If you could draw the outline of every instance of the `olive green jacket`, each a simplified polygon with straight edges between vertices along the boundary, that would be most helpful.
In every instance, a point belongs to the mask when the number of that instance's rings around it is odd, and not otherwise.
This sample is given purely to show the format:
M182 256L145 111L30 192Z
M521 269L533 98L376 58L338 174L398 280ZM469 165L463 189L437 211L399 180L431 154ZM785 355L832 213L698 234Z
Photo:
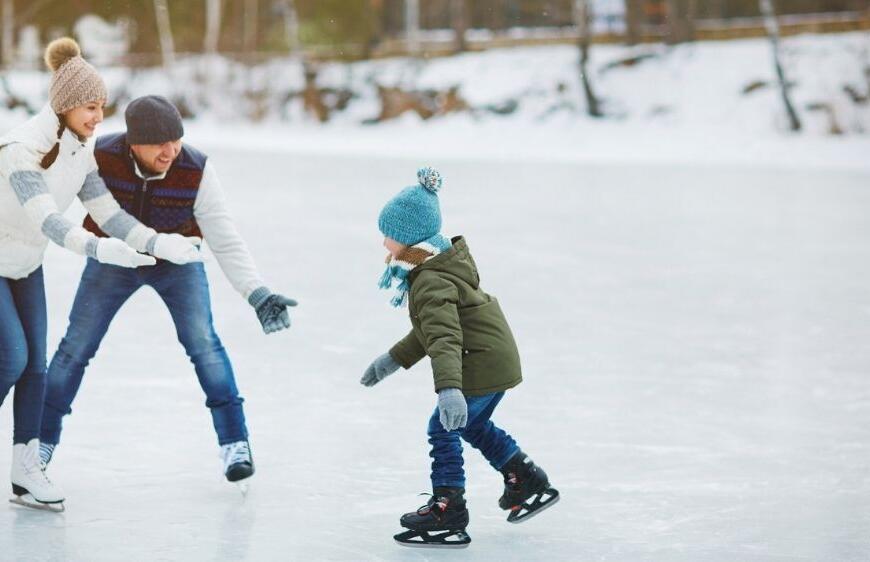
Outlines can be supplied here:
M519 353L513 336L497 300L480 289L477 268L463 237L452 238L453 247L418 266L410 272L409 312L413 328L411 332L390 349L390 355L407 370L427 354L431 359L436 392L444 388L461 388L466 395L480 395L502 391L515 386L522 381Z

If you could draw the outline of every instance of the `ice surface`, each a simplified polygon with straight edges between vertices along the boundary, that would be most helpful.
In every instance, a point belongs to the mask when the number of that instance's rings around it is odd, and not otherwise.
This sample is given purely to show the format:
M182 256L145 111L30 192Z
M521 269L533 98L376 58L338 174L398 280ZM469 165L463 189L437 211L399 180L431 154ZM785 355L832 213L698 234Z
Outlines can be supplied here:
M385 199L414 179L419 160L389 156L261 152L228 148L203 137L191 139L212 154L240 227L272 288L300 300L291 331L264 337L252 312L208 257L216 326L233 361L245 402L257 472L247 499L221 478L216 439L192 369L175 338L169 316L152 290L142 290L122 309L88 372L49 473L67 491L67 512L59 515L0 506L0 558L8 560L114 561L119 560L608 560L719 561L866 560L870 547L870 194L867 170L679 165L431 159L447 179L441 195L446 234L465 234L480 267L485 288L500 298L521 349L526 380L504 400L495 417L548 472L563 495L559 505L523 525L509 525L496 504L502 480L471 448L466 450L472 546L461 553L399 548L391 540L400 514L419 506L429 485L425 423L436 401L426 363L367 389L357 383L367 363L407 331L406 312L392 309L376 286L384 254L374 218ZM52 247L46 263L50 317L49 349L52 353L62 335L83 262ZM11 397L0 410L0 435L11 435ZM0 447L0 470L10 465L11 447Z

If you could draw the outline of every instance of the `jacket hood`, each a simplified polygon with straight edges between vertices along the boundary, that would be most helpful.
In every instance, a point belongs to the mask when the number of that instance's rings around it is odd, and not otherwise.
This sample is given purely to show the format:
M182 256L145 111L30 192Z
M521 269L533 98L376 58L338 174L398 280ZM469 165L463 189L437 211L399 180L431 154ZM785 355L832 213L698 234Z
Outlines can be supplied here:
M452 248L445 252L441 253L412 270L409 277L412 283L414 278L423 271L430 270L446 273L459 278L476 289L479 288L479 274L475 263L471 255L464 237L458 236L451 239Z
M11 130L0 138L0 147L16 142L24 144L42 154L49 152L59 140L57 135L60 125L60 121L50 106L46 105L41 111L20 125Z

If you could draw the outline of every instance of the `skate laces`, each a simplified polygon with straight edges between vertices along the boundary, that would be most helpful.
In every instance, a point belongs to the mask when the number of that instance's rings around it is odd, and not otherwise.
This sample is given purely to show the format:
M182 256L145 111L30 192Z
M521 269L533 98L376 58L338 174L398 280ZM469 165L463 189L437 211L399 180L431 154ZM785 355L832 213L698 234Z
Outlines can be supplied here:
M235 464L244 462L251 463L250 449L247 441L239 441L222 446L222 453L225 468Z
M53 456L53 452L56 446L55 444L44 443L40 442L39 449L39 456L43 466L47 466Z
M22 462L25 473L29 476L32 475L39 475L44 482L51 485L51 481L45 471L45 465L42 461L38 452L38 448L34 447L26 447L25 452L22 457Z
M449 501L446 497L428 493L424 493L418 494L422 496L429 496L429 499L426 504L417 509L417 515L425 515L433 511L436 506L441 513L446 512Z

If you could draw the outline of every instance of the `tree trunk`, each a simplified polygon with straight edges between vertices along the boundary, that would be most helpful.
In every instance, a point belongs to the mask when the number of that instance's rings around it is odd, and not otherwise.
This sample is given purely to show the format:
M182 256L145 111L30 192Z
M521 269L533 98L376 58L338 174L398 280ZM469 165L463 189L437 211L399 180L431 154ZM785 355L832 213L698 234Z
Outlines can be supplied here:
M244 21L243 34L243 50L247 53L251 53L256 49L257 45L258 15L258 0L244 0L244 13L243 17Z
M414 56L418 56L420 49L420 40L419 36L420 28L420 11L419 0L405 0L405 25L406 47L409 55Z
M466 0L450 0L451 20L453 29L455 33L455 52L465 52L467 49L466 32L468 27L468 4Z
M169 71L174 65L175 54L174 47L174 43L171 30L169 13L167 0L153 0L157 25L161 52L164 67Z
M641 33L641 26L643 19L643 4L642 0L625 0L625 13L626 35L626 42L630 45L635 45L640 41Z
M697 11L697 4L696 0L668 0L667 4L668 22L668 42L674 44L691 41L694 35L694 18Z
M15 45L14 36L14 4L13 0L2 0L2 45L0 45L2 49L2 61L4 68L9 68L14 61L14 49Z
M779 37L779 31L778 24L771 0L759 0L759 7L764 19L765 26L771 44L775 69L777 76L783 101L792 131L799 131L801 128L801 123L795 110L790 98L787 82L780 58Z
M285 36L290 54L295 55L299 54L300 50L299 27L299 19L294 0L283 0L281 7L282 16L284 21Z
M583 88L587 111L588 116L599 118L603 116L600 107L600 103L593 91L587 67L589 58L591 9L589 4L589 0L574 0L574 18L578 31L578 43L580 58L578 67L581 81Z
M221 11L222 0L206 0L206 26L203 49L206 54L212 55L217 53L220 34L222 16Z

